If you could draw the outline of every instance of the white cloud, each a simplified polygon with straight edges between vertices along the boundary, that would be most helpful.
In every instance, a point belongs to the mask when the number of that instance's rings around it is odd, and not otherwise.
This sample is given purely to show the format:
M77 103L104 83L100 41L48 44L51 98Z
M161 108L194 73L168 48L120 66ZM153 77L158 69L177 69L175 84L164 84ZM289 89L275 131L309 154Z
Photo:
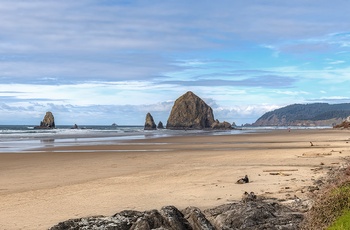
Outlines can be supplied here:
M294 91L284 90L286 91L280 90L273 90L274 93L279 94L293 96L305 95L309 95L310 94L309 92L301 91Z
M123 122L143 122L144 111L152 111L164 121L170 104L163 101L172 101L190 89L206 100L216 109L219 117L229 120L235 117L251 120L260 115L270 106L304 101L324 90L323 96L342 95L348 98L347 87L350 77L350 69L341 64L348 63L349 29L350 16L348 10L350 2L336 0L331 2L327 1L282 1L273 0L269 4L259 1L236 1L224 0L220 3L209 1L130 1L126 2L93 0L61 1L45 0L25 1L2 0L0 6L0 97L3 110L8 111L8 119L15 118L13 111L23 111L30 116L51 109L58 111L59 117L72 118L67 112L78 114L88 122L93 118L100 122L109 118L110 113L122 113L115 118ZM128 120L124 116L133 117Z
M332 61L328 62L328 64L333 65L343 64L347 62L343 60L334 60L336 61Z

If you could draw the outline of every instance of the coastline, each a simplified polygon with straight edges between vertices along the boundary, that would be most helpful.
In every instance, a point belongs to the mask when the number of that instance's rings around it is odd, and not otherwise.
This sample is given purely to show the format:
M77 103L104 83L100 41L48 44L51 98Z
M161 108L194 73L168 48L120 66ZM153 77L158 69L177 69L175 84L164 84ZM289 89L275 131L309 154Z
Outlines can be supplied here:
M314 181L325 176L329 170L342 164L342 157L350 156L348 130L321 129L323 130L286 130L228 135L194 135L163 137L148 139L137 139L113 143L49 147L25 151L0 154L0 210L1 222L5 229L45 229L67 219L96 215L110 215L126 209L141 210L158 209L166 205L174 205L180 209L190 206L209 208L240 199L244 191L252 191L258 195L287 199L296 195L302 199L307 197L307 187L312 186ZM248 174L252 183L240 185L235 184L236 180ZM282 173L271 176L270 170Z

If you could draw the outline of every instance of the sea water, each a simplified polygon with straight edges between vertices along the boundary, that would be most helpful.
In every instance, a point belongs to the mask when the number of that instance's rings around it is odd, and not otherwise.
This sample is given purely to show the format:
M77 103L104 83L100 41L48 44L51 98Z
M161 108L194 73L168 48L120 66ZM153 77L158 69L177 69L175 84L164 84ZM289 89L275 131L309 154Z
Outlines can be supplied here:
M126 140L155 138L160 137L184 135L217 135L238 134L256 132L266 132L277 129L290 129L291 127L246 127L237 129L221 131L205 130L170 130L166 129L148 130L144 130L144 126L101 126L95 125L85 126L81 126L77 129L74 129L70 126L58 126L54 129L34 129L34 126L28 125L0 125L0 153L11 152L35 149L46 147L69 146L74 145L87 145L110 144L121 142ZM303 127L292 127L294 129ZM312 127L315 128L325 128L323 127Z

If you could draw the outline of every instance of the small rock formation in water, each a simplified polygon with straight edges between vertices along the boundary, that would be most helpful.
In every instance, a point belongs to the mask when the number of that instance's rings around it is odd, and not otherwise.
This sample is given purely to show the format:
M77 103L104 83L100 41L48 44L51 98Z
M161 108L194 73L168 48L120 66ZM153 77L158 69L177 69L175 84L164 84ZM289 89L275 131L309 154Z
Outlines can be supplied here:
M158 129L164 129L164 128L163 124L160 120L157 126Z
M33 128L38 129L51 129L55 128L54 116L53 115L51 112L46 112L45 116L44 117L43 121L41 121L40 126L36 126Z
M79 128L77 124L73 124L75 125L70 129L78 129Z
M150 113L147 113L145 121L144 130L156 130L156 125L152 116Z
M225 121L224 122L220 122L216 119L214 123L211 126L212 130L213 129L228 130L233 128L232 127L231 124Z
M157 229L170 230L205 230L228 229L243 229L247 230L268 229L272 230L283 229L293 230L300 229L299 226L304 217L302 213L274 201L266 201L262 199L256 199L252 198L247 200L234 203L225 204L214 208L202 211L195 207L188 207L180 212L175 206L166 206L159 210L153 210L141 212L137 211L126 210L109 217L100 216L72 219L62 222L50 228L50 230L97 229L107 229L130 230L140 229L145 230Z
M169 117L167 122L166 129L200 129L211 128L211 125L215 122L213 112L211 107L207 105L204 101L192 92L189 91L183 95L176 100L173 106Z

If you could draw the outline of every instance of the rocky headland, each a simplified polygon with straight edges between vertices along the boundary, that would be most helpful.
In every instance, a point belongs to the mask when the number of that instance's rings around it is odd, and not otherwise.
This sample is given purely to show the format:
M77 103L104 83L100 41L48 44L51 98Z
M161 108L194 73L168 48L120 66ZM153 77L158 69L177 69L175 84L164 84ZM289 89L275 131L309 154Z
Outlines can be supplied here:
M175 102L172 108L171 112L167 121L166 128L169 129L185 130L190 129L233 129L229 123L221 123L217 120L215 120L212 108L208 105L199 97L189 90L188 92L178 98Z
M55 128L55 123L53 114L50 112L46 112L45 117L44 115L43 121L40 122L40 126L36 126L33 128L38 129L51 129Z
M251 126L333 126L341 122L350 115L350 104L348 103L337 104L317 103L310 104L295 104L286 106L266 113L259 118Z

